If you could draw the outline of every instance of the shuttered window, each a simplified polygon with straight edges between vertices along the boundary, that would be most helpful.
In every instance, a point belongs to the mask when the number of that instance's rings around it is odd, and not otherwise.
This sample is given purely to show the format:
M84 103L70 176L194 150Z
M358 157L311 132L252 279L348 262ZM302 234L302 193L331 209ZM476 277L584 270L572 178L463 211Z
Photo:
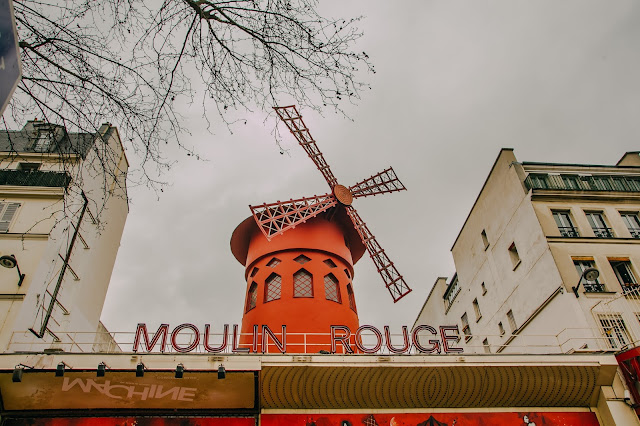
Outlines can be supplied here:
M6 233L9 231L9 227L12 221L15 216L17 211L21 204L20 203L16 203L0 202L0 233Z

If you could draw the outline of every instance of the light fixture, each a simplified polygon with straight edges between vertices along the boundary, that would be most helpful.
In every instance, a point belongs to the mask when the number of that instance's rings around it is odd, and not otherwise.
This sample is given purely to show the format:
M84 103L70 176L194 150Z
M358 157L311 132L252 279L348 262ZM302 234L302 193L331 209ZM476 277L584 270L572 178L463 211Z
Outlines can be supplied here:
M177 365L175 371L175 378L183 378L184 370L184 365L181 363Z
M96 372L97 377L104 377L105 375L106 369L107 367L105 363L104 362L100 362L97 367L97 374Z
M21 273L16 257L12 254L13 255L5 255L0 257L0 266L10 269L16 267L17 271L19 277L18 286L21 286L25 276L26 275Z
M65 369L66 365L64 362L60 362L57 366L56 368L55 375L56 377L60 377L64 376Z
M599 276L599 272L597 269L593 268L588 268L583 271L581 275L578 283L576 287L572 287L572 289L577 299L579 297L578 290L583 279L585 279L588 281L595 281Z
M218 368L218 379L225 379L226 375L226 371L223 365L221 363Z
M143 377L144 375L145 366L144 365L142 362L139 362L136 367L136 377Z
M19 365L15 367L13 371L12 380L14 382L21 382L24 370L24 367L20 365Z

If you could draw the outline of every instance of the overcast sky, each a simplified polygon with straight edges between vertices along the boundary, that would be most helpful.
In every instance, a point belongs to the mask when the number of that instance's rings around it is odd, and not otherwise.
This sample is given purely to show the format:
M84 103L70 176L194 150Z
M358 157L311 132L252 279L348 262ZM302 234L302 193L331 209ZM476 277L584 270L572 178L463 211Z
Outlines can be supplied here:
M519 161L615 164L625 151L640 150L640 1L401 1L347 1L322 1L322 13L336 17L366 16L360 26L366 32L358 48L369 53L378 73L368 77L372 85L359 104L347 108L354 122L330 112L322 116L304 109L302 115L339 182L348 186L392 165L408 191L355 200L355 207L414 291L394 305L367 254L357 263L354 287L361 324L401 326L411 326L437 276L452 276L455 268L449 251L501 147L513 148ZM209 322L218 332L224 323L240 325L245 297L244 267L230 254L229 241L234 228L250 214L248 205L326 193L329 187L292 135L282 132L285 154L281 154L271 133L277 121L260 110L238 114L248 123L235 125L232 135L222 127L208 133L201 113L193 106L185 109L191 134L183 138L208 161L198 161L184 153L177 154L178 164L163 177L172 184L158 195L144 188L130 188L130 210L102 316L109 331L132 332L140 321L150 325L192 323L200 327ZM133 167L137 160L128 152Z

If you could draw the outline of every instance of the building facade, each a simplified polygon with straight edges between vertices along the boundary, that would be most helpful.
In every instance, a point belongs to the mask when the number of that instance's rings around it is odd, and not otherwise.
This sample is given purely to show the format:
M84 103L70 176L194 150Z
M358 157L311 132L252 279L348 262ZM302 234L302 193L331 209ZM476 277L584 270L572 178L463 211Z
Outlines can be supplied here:
M0 351L32 350L55 350L57 344L77 342L84 350L91 350L97 335L97 344L109 344L109 336L99 320L128 210L126 187L127 161L116 127L104 123L95 133L68 133L64 127L35 120L28 122L21 131L0 132L0 257L0 287ZM89 333L91 341L84 339L82 333Z

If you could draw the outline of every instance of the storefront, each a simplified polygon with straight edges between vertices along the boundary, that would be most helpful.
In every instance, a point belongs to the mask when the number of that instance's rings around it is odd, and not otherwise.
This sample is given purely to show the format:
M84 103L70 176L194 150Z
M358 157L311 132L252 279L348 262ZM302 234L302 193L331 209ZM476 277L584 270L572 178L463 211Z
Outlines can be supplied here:
M619 395L622 384L616 372L618 364L613 356L598 354L564 355L362 355L282 355L134 354L40 354L0 354L0 389L3 425L152 425L263 426L302 425L308 426L401 425L603 425L624 424L632 410Z

